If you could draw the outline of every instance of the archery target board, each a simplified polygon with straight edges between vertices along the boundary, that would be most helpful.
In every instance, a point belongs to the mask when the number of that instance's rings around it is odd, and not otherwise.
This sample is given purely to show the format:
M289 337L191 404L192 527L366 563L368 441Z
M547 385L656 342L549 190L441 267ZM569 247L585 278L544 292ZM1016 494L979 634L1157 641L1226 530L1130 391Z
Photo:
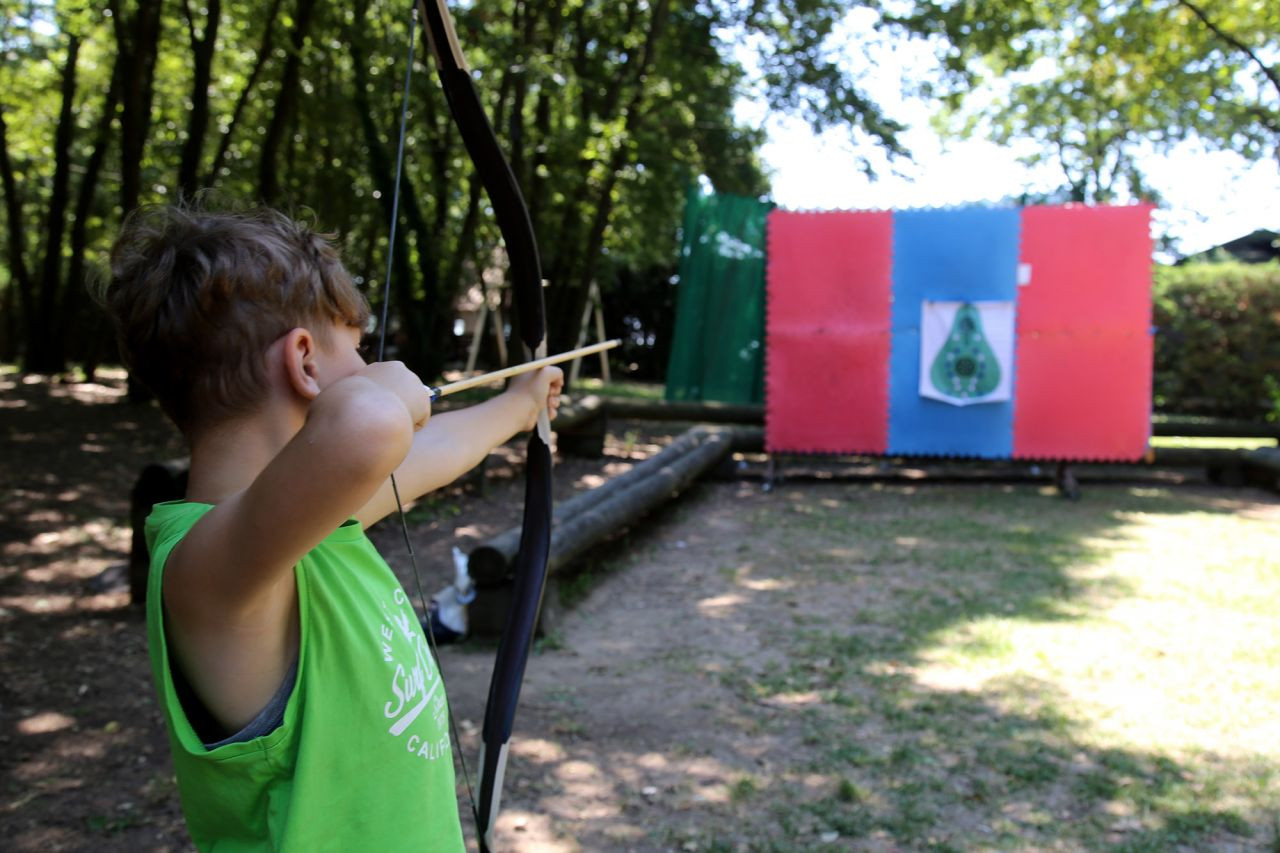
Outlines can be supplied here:
M1106 207L1070 205L1021 208L980 207L892 212L771 212L768 225L766 348L766 448L772 452L1132 461L1144 456L1149 442L1152 359L1150 206Z

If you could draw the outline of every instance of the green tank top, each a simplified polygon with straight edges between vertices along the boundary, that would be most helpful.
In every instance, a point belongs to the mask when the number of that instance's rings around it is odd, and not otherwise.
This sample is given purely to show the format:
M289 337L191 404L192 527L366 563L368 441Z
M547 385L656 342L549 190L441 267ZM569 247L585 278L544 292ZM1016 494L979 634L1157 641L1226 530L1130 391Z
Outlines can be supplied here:
M180 501L157 504L145 524L152 561L147 600L147 625L153 674L167 724L182 805L192 839L201 850L234 851L463 851L444 688L417 617L402 587L354 519L336 530L304 557L295 568L301 627L297 678L278 729L254 739L207 749L189 722L177 694L164 631L161 588L165 563L174 546L211 506Z

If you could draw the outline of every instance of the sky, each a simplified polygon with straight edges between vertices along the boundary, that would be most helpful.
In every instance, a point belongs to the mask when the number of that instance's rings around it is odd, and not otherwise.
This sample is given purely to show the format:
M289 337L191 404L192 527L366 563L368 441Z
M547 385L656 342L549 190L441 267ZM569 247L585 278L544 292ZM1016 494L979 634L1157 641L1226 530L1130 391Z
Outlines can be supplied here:
M1047 166L1031 169L1018 161L1031 148L1005 147L983 140L943 140L930 128L928 104L903 98L903 81L934 64L931 48L921 42L904 46L869 34L868 21L854 15L837 36L852 66L861 70L859 81L888 114L909 127L900 138L914 160L889 163L866 143L856 147L847 130L816 136L802 120L769 114L760 103L748 97L737 103L738 120L765 126L769 138L761 153L772 176L773 200L789 209L895 209L997 202L1027 191L1049 191L1064 184L1060 171ZM1163 196L1164 205L1153 213L1153 234L1173 236L1178 254L1195 253L1262 228L1280 231L1280 164L1274 159L1253 163L1228 152L1211 152L1190 141L1163 155L1148 155L1140 163L1150 185ZM868 179L860 167L860 155L868 156L876 168L877 180ZM740 51L738 59L751 68L750 55Z

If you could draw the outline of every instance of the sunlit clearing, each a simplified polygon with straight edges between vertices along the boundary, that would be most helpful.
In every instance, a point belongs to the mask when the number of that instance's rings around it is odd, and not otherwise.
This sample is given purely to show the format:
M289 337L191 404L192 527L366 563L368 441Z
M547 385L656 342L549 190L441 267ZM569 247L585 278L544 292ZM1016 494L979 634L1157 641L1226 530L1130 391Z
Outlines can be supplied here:
M1073 610L1079 617L1049 621L1031 616L983 616L951 627L939 634L915 676L931 689L982 693L1006 712L1027 713L1034 706L1048 706L1070 719L1093 745L1181 752L1211 751L1223 756L1280 756L1280 684L1273 676L1280 663L1280 631L1276 631L1273 606L1280 597L1280 567L1271 548L1260 552L1259 534L1276 522L1233 515L1134 513L1110 538L1102 559L1069 567L1066 574L1082 584L1111 591L1092 593ZM1010 689L1009 684L1039 684L1033 692Z
M738 607L745 603L745 598L739 594L730 593L705 599L698 603L698 608L702 615L711 618L723 617L728 609Z
M16 727L19 733L27 735L47 734L67 729L73 727L75 723L74 719L62 713L51 711L46 711L35 714L18 722Z
M787 582L774 578L763 578L758 580L750 579L739 581L739 585L758 592L771 591L775 591L794 587L794 582Z

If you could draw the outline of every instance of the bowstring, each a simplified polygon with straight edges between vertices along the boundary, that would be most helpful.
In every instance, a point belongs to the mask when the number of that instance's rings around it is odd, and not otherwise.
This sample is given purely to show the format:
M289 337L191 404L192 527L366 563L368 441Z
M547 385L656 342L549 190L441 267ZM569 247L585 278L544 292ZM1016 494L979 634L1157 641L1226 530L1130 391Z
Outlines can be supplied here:
M384 283L376 361L384 361L393 268L407 131L407 120L413 64L415 57L415 36L418 26L418 9L416 2L412 4L406 65L403 82L399 132L386 269ZM422 613L422 624L446 697L448 692L431 621L430 612L421 579L394 471L389 477L400 522L404 544L410 560L413 577ZM446 703L452 740L457 745L456 754L461 767L472 813L476 814L478 809L452 703Z

